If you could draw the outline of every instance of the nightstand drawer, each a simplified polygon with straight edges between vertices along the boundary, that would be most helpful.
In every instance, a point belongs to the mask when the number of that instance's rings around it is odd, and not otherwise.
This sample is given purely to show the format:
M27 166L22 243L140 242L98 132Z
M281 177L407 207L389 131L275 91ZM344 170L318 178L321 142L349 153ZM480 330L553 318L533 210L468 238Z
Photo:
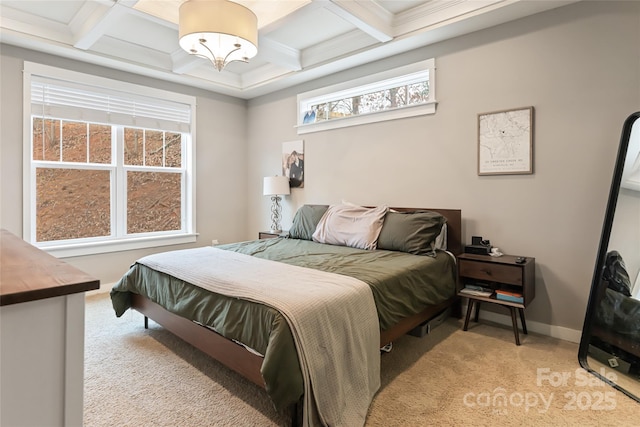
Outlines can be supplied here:
M518 266L493 263L489 263L459 259L459 272L460 276L486 281L512 284L521 286L523 283L523 272L522 267Z

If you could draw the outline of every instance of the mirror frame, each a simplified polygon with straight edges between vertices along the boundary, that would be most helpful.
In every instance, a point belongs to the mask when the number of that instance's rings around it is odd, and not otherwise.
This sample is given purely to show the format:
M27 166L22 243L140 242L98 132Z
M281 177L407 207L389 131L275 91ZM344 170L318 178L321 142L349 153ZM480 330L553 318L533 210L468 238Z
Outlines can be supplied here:
M603 381L636 401L640 402L640 397L613 382L589 366L587 358L592 330L593 321L599 303L598 296L598 289L603 277L606 255L609 249L609 242L619 194L621 187L622 177L633 126L636 121L640 121L640 111L629 116L624 123L614 170L601 236L587 308L580 343L578 355L580 366Z

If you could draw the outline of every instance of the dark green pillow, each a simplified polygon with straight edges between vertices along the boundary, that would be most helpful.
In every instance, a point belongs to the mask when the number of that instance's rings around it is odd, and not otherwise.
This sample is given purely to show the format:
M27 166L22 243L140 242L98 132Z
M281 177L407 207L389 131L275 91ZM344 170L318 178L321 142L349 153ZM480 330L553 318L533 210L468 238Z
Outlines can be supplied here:
M431 255L434 251L435 240L440 233L443 225L446 223L446 218L435 212L425 211L403 212L393 212L389 211L386 215L377 243L377 249L400 251L418 255Z
M297 239L312 240L312 236L316 229L317 225L329 206L327 205L304 205L299 208L294 217L292 226L289 232L289 237Z

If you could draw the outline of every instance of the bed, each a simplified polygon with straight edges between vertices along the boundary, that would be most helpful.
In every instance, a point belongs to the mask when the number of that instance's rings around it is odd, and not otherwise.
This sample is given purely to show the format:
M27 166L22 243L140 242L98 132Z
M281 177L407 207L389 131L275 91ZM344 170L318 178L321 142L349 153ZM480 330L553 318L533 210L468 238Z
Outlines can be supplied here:
M363 405L355 419L326 416L322 409L315 408L331 388L330 384L315 391L309 388L308 370L325 369L342 359L370 360L371 366L379 365L380 351L373 358L369 347L367 355L349 341L360 342L360 334L375 340L377 350L449 308L460 317L460 301L455 295L456 272L454 255L461 252L461 211L453 209L426 209L305 205L296 214L289 237L242 242L215 247L171 252L138 260L110 292L117 316L132 308L145 315L145 327L150 318L184 340L266 390L278 411L291 410L294 425L328 424L337 419L346 425L361 424L376 388L374 369L346 367L345 372L367 370L360 376L370 381L368 395L363 397ZM231 277L248 268L244 261L259 265L255 281L290 287L273 293L279 296L298 285L299 269L321 275L308 280L320 283L338 277L364 284L372 297L373 309L359 307L355 319L364 311L374 311L376 335L361 331L360 320L339 321L340 328L320 328L323 335L314 349L321 348L332 339L334 332L346 334L336 340L349 347L322 353L335 355L321 362L308 362L304 354L319 351L303 351L297 326L292 324L289 314L274 307L271 301L256 302L250 289L247 298L235 296L237 282L223 289L209 286L218 286L222 279L208 279L222 270ZM363 224L368 234L372 223L378 223L379 229L363 244L360 234L353 245L353 233L347 233L347 242L332 242L336 222L330 220L333 209L365 210ZM345 392L348 399L361 394L357 379L353 390ZM197 277L192 274L196 267L205 264L208 270ZM358 296L345 305L350 307L367 298ZM325 363L325 368L308 367L308 363ZM176 262L175 270L166 270L165 263ZM315 375L313 382L318 383L326 377ZM340 306L337 298L330 305ZM350 407L347 413L358 412ZM303 342L312 334L302 336ZM179 255L185 259L175 262ZM343 352L354 356L345 358ZM339 370L335 376L346 374ZM373 240L373 247L365 248Z

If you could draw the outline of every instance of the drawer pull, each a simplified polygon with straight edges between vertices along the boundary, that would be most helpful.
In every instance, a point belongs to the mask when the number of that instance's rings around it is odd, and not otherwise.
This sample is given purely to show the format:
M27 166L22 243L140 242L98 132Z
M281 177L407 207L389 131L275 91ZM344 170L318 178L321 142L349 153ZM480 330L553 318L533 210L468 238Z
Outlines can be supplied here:
M491 276L492 275L491 270L487 270L481 269L480 271L484 273L489 276Z

